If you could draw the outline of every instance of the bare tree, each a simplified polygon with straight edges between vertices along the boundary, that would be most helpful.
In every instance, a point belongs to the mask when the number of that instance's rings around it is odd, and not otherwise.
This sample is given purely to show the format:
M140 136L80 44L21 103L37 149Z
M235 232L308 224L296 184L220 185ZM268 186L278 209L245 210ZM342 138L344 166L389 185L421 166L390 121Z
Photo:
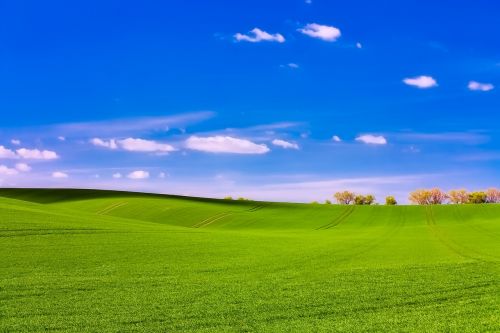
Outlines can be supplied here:
M429 191L430 195L429 202L431 204L437 205L438 204L442 204L446 201L448 197L447 194L440 189L438 188L434 188L430 190Z
M347 191L341 191L343 192L338 192L334 194L334 197L339 204L347 205L351 204L354 200L355 199L355 195L353 192Z
M452 190L448 192L448 197L451 203L456 204L465 204L469 202L469 194L467 190L463 189L459 189L457 190Z
M445 202L448 196L443 191L438 188L434 188L432 189L420 189L410 193L409 200L413 203L421 205L441 204Z
M489 203L500 203L500 190L499 190L495 188L491 188L486 191L486 202Z

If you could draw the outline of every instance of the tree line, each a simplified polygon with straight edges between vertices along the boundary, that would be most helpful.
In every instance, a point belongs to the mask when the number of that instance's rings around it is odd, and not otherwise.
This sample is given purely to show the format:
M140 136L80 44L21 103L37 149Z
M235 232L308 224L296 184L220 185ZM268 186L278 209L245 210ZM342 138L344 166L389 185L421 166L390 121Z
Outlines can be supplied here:
M410 193L409 197L409 201L414 204L423 205L435 205L448 203L453 204L471 204L494 203L500 203L500 190L493 188L483 191L476 191L470 192L464 189L458 189L445 192L438 188L434 188L430 189L419 189ZM348 205L352 204L357 205L370 205L375 203L375 196L370 194L366 195L357 194L350 191L342 191L340 192L336 192L333 196L338 204L344 205ZM385 205L396 205L397 202L394 196L387 196L385 199ZM325 200L327 204L332 203L328 200Z
M500 203L500 190L496 188L492 188L482 191L474 191L470 192L464 189L457 189L446 192L438 188L430 189L417 189L409 194L409 201L414 204L421 205L436 205L449 203L452 204L472 204L495 203ZM333 196L337 204L346 205L368 205L377 204L375 196L371 194L364 195L345 190L345 191L336 192ZM385 205L397 205L398 203L394 196L387 196L385 199ZM237 201L251 201L251 199L240 197L236 199ZM226 196L224 200L235 200L230 196ZM325 200L325 204L332 204L331 200ZM316 201L313 201L312 204L320 204Z

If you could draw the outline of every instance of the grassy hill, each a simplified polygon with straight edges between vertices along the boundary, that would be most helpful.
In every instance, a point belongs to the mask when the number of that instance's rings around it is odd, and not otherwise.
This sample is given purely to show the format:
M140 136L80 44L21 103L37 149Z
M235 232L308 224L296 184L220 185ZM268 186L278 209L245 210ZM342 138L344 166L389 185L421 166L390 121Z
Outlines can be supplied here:
M189 331L214 332L397 331L453 331L457 332L500 331L500 205L422 206L361 206L314 205L220 200L123 192L83 190L0 189L0 331L18 331L33 332L48 330L110 332L136 331L140 332Z

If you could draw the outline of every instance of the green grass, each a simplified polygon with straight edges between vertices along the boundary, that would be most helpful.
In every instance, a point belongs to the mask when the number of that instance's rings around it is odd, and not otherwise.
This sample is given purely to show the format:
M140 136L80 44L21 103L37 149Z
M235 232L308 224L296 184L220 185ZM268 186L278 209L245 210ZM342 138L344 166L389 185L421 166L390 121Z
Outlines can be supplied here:
M500 330L500 205L357 207L251 202L237 202L120 192L80 190L28 190L0 189L0 332L68 331L73 332L261 332L402 331L491 332Z

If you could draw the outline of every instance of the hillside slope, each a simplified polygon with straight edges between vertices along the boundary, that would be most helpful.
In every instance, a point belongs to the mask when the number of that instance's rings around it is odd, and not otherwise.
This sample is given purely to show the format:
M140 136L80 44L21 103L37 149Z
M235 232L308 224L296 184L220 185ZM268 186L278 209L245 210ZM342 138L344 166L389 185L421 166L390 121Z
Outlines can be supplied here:
M416 331L500 331L500 205L439 206L435 207L398 206L346 207L338 206L229 201L108 191L0 189L0 331L41 331L45 330L80 331L293 331L384 331L393 330Z

